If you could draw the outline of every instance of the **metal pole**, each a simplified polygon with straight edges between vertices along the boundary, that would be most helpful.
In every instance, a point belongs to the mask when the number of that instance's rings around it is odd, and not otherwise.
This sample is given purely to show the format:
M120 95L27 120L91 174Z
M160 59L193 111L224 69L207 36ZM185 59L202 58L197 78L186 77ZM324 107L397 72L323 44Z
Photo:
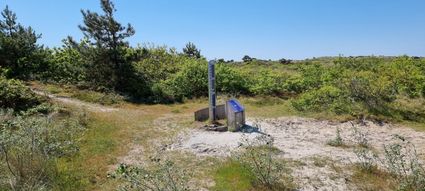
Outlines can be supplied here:
M214 123L216 118L216 101L215 82L215 70L214 66L215 64L215 60L212 60L208 62L208 79L209 97L209 119L211 123Z

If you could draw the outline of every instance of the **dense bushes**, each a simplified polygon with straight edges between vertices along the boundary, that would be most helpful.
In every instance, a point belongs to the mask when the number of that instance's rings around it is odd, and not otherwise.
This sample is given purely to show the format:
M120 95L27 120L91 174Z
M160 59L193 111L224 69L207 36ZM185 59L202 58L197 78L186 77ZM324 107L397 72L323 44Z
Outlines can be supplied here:
M35 106L42 102L42 98L38 96L27 87L21 81L12 79L10 80L3 78L5 77L0 77L0 108L6 108L13 109L17 111L25 110Z
M421 114L415 115L416 117L410 117L403 113L408 105L404 105L397 101L406 97L423 100L423 91L425 75L424 64L424 60L417 60L405 56L392 59L387 59L374 57L352 58L337 58L333 65L328 66L308 64L304 66L300 66L300 75L290 79L288 86L300 94L292 103L295 108L302 111L329 111L337 113L345 113L355 115L382 115L390 117L396 117L399 113L403 119L409 119L424 120L417 117L423 115Z
M58 173L56 164L58 158L69 156L78 152L77 140L84 128L86 121L83 117L64 115L58 118L45 115L41 115L37 111L41 109L33 108L35 109L16 116L10 111L0 110L0 168L2 171L0 178L0 190L50 190L55 186Z
M238 163L248 172L252 175L252 183L256 189L265 190L294 190L294 185L292 181L292 178L285 165L284 161L278 158L277 155L281 151L277 149L273 146L273 140L270 136L262 135L253 140L249 140L247 139L242 141L241 145L243 149L241 153L239 153L231 159Z
M268 70L262 70L257 73L257 74L249 76L247 76L248 80L250 80L249 89L250 93L253 95L279 95L285 92L284 85L285 85L286 75L280 74L276 72Z
M62 48L57 48L53 49L49 63L49 68L45 71L44 75L44 79L48 79L50 81L56 82L64 84L77 84L82 82L86 79L85 74L84 59L82 54L75 48L73 48L71 42L68 40L64 40Z
M166 71L163 79L157 79L160 83L153 83L152 90L155 97L160 100L162 99L180 101L184 98L191 98L204 96L208 96L208 72L207 63L205 60L195 59L189 59L185 58L174 64L178 66L178 67L174 69L175 73ZM284 92L285 75L279 74L279 73L267 70L263 70L256 74L240 70L231 65L224 63L216 64L216 89L219 94L240 95L279 95ZM156 72L161 71L160 64L158 64L159 67Z
M313 111L317 112L330 110L334 112L341 113L347 112L348 108L346 108L349 100L347 98L344 92L338 88L331 86L324 86L318 89L309 91L303 94L297 99L293 101L293 105L297 110L304 111Z
M165 95L169 96L171 98L175 99L180 100L184 97L190 98L203 96L207 95L208 91L208 87L207 83L208 81L207 66L206 61L202 61L200 62L191 58L190 60L180 66L180 70L169 78L163 82L164 91Z
M296 110L318 112L327 111L339 114L363 115L381 115L392 117L398 115L402 118L420 120L422 114L416 114L412 116L398 100L408 97L408 99L423 99L425 92L425 65L423 59L415 59L405 56L396 58L362 57L347 58L343 57L334 58L332 62L323 63L311 60L289 65L275 65L271 62L253 63L241 63L227 63L221 62L216 65L216 89L219 94L228 94L233 96L244 95L250 96L265 95L270 95L292 99L292 104ZM207 61L203 58L196 58L184 56L175 50L164 47L145 47L126 48L125 59L131 62L132 73L126 77L126 87L128 91L121 92L136 100L159 103L178 101L182 101L186 98L193 98L207 96ZM79 60L81 57L71 49L65 47L56 51L54 61L65 74L68 69L74 72L68 72L70 81L84 81L84 71L82 75L79 66L84 65L84 61ZM60 65L67 65L70 60L76 60L77 65L63 67Z

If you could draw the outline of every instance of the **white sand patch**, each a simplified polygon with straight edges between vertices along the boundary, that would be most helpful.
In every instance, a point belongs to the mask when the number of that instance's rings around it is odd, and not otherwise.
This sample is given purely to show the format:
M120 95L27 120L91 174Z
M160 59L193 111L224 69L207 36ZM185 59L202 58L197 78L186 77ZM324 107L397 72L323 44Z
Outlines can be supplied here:
M292 167L294 179L301 186L301 190L355 190L355 187L348 182L346 178L351 173L344 170L341 172L337 172L328 165L320 166L313 165L312 158L323 158L329 161L335 165L343 167L358 161L352 147L334 147L327 145L328 141L335 138L336 134L336 128L340 129L341 136L346 145L355 145L356 143L352 122L341 123L335 122L296 117L283 117L275 119L248 119L247 124L249 125L258 124L260 132L270 135L274 140L274 146L284 152L282 157L290 160L301 161L307 165ZM244 138L253 139L261 134L257 132L248 133L234 132L214 132L197 129L186 132L178 137L178 141L171 146L171 149L189 151L200 156L213 156L220 157L227 156L241 147L241 143ZM394 135L400 135L415 145L420 158L425 159L425 133L416 131L410 128L402 127L389 124L377 124L367 120L365 125L353 123L355 128L362 133L367 135L368 143L373 149L382 154L384 144L390 144L393 139Z
M198 155L205 156L230 156L231 152L241 147L241 143L243 139L252 140L262 134L258 133L226 132L222 132L206 131L197 129L199 130L195 130L187 132L179 138L179 141L175 144L171 145L171 149L179 149L191 151Z

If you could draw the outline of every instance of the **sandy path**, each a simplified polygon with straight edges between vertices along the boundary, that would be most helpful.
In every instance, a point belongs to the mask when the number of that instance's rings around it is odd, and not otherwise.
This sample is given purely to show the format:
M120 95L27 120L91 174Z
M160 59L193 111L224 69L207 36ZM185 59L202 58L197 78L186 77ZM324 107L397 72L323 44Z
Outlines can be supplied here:
M46 96L51 99L62 103L64 104L68 104L74 106L84 108L94 112L109 112L118 111L118 108L109 107L97 104L90 103L86 102L80 100L67 97L58 96L41 91L33 89L32 91L37 94L39 95Z

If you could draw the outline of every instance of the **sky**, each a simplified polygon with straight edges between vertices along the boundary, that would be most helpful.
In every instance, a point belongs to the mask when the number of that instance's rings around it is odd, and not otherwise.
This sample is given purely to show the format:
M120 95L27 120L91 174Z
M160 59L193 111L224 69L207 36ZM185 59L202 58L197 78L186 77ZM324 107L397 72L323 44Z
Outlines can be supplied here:
M404 55L417 56L425 56L425 0L115 0L116 11L116 18L123 24L131 23L136 30L136 34L128 40L132 46L147 44L162 46L174 47L181 50L188 41L195 43L207 59L221 58L239 60L245 55L261 59L301 59L325 56L385 55L390 56ZM49 47L61 46L61 40L69 35L79 40L83 36L77 25L83 23L80 9L88 9L94 11L100 11L100 2L96 0L0 0L0 8L7 6L17 14L19 22L26 26L32 26L42 37L39 42Z

